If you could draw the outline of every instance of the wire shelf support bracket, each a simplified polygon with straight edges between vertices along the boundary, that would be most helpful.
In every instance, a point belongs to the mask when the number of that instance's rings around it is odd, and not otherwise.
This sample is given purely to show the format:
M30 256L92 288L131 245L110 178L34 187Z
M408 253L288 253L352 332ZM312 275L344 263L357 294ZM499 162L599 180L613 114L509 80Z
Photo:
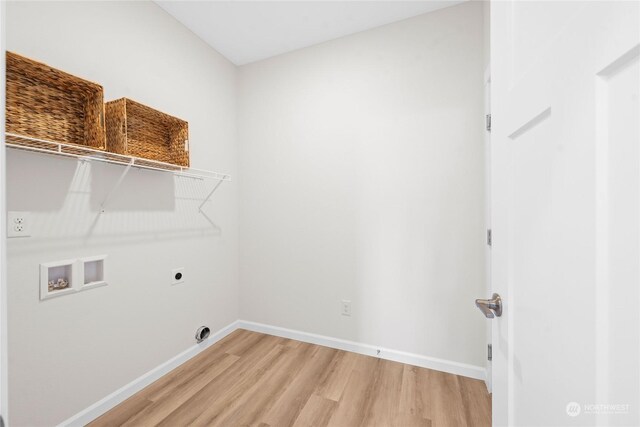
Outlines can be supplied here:
M200 180L213 180L218 181L212 190L204 199L198 207L198 211L211 223L215 225L203 210L204 205L208 202L222 183L231 181L230 175L207 170L185 167L168 163L131 156L112 153L83 146L61 143L9 133L5 133L5 144L7 148L65 157L75 158L81 161L93 161L124 166L125 168L100 205L100 213L105 213L107 205L118 189L132 168L157 171L171 173L175 176Z

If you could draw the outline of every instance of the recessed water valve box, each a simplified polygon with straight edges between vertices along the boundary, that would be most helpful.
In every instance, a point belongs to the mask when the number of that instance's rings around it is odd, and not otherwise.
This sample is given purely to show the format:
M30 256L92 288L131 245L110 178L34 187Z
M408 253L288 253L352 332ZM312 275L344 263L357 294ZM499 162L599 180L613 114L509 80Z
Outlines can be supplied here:
M40 264L40 299L42 300L58 296L76 292L76 281L74 269L77 260L65 260Z
M106 255L99 255L101 256L88 257L80 259L82 278L82 289L87 289L89 288L103 286L107 284L106 279Z
M61 261L49 262L40 264L40 299L43 300L62 295L66 295L98 287L107 285L106 276L106 255L94 256Z

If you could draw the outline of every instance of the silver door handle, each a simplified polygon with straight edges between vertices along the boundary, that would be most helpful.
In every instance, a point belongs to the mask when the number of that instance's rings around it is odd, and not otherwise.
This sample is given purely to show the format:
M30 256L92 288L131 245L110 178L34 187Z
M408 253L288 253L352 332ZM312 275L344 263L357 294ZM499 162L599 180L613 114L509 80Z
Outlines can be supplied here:
M482 311L484 315L488 318L500 317L502 313L502 301L500 296L496 293L494 293L491 299L476 299L475 302L476 306Z

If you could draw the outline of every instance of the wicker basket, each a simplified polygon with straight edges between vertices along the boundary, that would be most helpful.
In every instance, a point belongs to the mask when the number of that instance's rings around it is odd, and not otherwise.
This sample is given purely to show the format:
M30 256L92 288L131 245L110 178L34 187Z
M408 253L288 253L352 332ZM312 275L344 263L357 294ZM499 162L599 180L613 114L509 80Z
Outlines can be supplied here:
M96 149L106 149L106 141L104 119L103 88L99 85L82 79L11 52L6 52L6 129L8 133L18 134L22 136L90 147Z
M188 135L188 122L158 111L139 103L126 98L115 100L105 104L107 139L107 149L111 152L139 157L181 166L189 166Z

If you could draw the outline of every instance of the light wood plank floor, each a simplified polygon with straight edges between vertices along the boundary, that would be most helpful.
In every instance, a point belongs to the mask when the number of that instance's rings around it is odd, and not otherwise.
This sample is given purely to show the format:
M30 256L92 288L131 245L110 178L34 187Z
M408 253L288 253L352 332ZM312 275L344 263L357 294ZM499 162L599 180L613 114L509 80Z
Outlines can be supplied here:
M228 336L94 421L90 426L248 426L341 426L489 426L491 422L491 401L484 382L431 370L244 330L238 330Z

